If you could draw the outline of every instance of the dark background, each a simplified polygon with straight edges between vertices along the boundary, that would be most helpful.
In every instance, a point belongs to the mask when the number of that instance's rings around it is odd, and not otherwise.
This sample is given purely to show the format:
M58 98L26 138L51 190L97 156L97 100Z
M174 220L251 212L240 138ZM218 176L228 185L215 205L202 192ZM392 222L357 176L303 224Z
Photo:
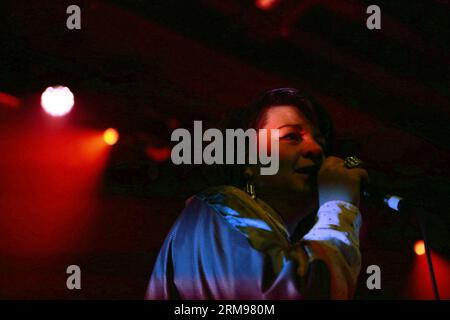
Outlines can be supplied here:
M450 3L442 0L384 1L281 0L270 10L259 9L254 1L227 0L169 1L24 1L2 2L0 65L0 90L21 99L19 108L0 103L0 297L7 299L67 298L72 299L141 299L161 243L183 206L186 198L202 188L202 180L191 169L174 166L167 157L170 147L170 133L177 127L191 128L194 120L203 120L206 125L214 125L228 109L243 107L258 93L273 87L293 86L313 94L330 112L337 129L338 151L342 156L355 153L364 159L369 167L385 173L384 178L392 190L406 196L421 197L434 205L448 199L450 180L449 123ZM428 299L433 298L425 258L414 255L413 243L421 238L415 219L408 215L400 216L370 203L363 203L364 223L362 235L363 267L356 299ZM444 205L436 205L436 209L426 213L426 225L442 297L450 298L449 211ZM46 86L64 84L74 92L76 104L69 116L52 120L40 110L39 97ZM66 289L66 267L72 264L80 265L82 272L82 290L72 291ZM382 290L366 289L366 267L372 264L380 265L382 272ZM382 12L382 30L367 30L366 7L378 3ZM122 135L117 145L107 148L94 143L107 127L115 127ZM81 6L81 30L68 30L66 9L71 3Z

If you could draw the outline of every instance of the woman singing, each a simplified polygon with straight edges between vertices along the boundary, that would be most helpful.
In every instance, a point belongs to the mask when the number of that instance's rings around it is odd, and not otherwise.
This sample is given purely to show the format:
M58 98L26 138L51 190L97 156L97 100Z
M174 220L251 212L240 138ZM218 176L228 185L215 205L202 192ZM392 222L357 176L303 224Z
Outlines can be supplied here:
M261 175L257 165L224 166L227 183L210 187L187 200L185 208L171 229L160 251L151 276L146 295L148 299L349 299L353 297L361 263L359 247L359 232L361 224L359 208L361 180L367 179L367 172L359 167L350 169L344 165L344 160L330 155L333 133L330 117L318 103L292 88L280 88L266 92L247 108L235 112L225 125L229 128L279 129L279 171L274 175Z

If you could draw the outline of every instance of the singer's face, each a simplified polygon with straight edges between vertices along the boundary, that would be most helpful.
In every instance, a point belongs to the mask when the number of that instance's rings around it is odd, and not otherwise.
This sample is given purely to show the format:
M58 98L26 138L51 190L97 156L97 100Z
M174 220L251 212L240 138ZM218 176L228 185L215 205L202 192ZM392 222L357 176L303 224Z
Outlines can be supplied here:
M257 186L265 192L269 192L273 195L284 195L291 194L297 196L315 196L317 191L317 173L324 158L323 145L325 141L318 130L304 115L298 108L288 105L283 105L270 107L266 112L266 121L262 124L261 128L279 130L279 169L277 174L273 175L258 175L256 179Z

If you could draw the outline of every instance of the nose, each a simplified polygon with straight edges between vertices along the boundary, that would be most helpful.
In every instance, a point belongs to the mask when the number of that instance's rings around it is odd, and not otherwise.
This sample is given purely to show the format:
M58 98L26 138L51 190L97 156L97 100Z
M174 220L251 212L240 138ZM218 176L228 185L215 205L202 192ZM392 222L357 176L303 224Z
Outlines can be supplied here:
M321 161L321 160L323 156L323 150L321 146L315 139L311 137L312 138L306 139L304 140L301 146L301 153L303 157L308 158L314 160L314 162Z

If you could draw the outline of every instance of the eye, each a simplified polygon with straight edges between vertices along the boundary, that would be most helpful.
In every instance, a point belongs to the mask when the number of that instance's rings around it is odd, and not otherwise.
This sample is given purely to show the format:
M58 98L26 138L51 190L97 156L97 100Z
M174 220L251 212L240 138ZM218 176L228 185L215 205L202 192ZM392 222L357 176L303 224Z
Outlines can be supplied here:
M300 134L294 133L289 133L285 135L280 139L284 140L291 141L300 141L301 139L301 138Z

